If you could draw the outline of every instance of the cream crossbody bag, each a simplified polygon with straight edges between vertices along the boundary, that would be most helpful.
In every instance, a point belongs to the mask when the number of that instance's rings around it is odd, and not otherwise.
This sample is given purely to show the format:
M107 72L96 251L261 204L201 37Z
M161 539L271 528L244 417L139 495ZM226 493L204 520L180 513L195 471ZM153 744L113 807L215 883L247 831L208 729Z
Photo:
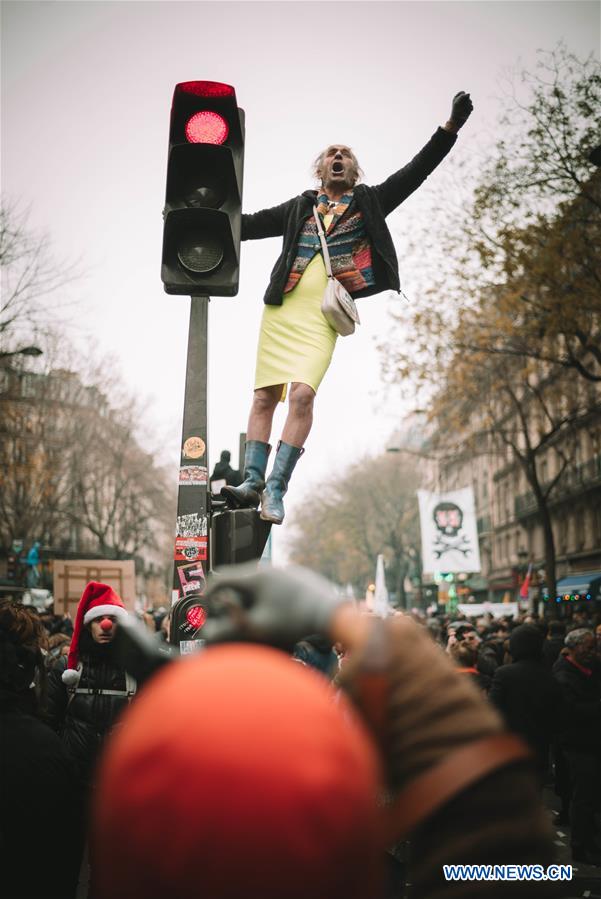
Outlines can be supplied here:
M333 276L328 248L320 218L315 206L313 211L322 248L324 263L328 279L321 305L321 311L332 328L341 336L347 336L354 333L356 324L361 324L355 301L339 281Z

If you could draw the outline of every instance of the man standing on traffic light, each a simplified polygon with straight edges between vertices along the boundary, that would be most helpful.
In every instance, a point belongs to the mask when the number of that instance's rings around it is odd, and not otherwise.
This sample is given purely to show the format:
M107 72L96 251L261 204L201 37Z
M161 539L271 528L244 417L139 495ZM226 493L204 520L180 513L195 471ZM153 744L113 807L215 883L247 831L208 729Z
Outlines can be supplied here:
M264 298L265 305L258 346L254 396L248 424L243 483L239 487L225 486L221 492L233 507L261 507L261 518L279 525L284 519L283 497L312 425L314 397L330 363L338 334L321 313L321 301L328 281L314 214L315 207L324 225L333 274L354 298L366 297L389 289L400 291L397 256L385 218L417 189L448 153L473 108L469 93L458 92L453 100L450 118L409 163L376 187L359 183L361 171L353 151L343 144L331 144L315 161L315 174L320 183L320 190L308 190L281 205L242 217L242 240L283 236L283 249L275 265ZM269 479L265 480L273 415L279 401L284 401L290 383L289 410Z

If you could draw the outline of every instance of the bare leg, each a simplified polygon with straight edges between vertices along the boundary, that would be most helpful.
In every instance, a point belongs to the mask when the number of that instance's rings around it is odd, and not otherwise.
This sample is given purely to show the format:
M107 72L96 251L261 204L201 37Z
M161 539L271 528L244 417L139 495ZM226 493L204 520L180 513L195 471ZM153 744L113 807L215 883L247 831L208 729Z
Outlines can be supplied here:
M303 383L294 382L291 386L289 400L289 410L282 434L282 441L296 447L303 447L312 427L313 419L313 409L315 393L311 387Z
M253 401L249 417L246 436L247 440L256 440L268 443L269 441L274 413L282 393L283 385L277 385L256 389L254 392Z

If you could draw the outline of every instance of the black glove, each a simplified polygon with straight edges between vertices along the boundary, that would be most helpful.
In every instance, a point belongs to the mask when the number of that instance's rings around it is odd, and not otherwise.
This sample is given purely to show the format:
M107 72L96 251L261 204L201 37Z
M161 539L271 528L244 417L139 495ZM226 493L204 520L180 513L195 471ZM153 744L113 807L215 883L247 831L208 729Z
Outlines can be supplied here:
M166 663L178 657L172 652L171 647L159 644L146 627L131 616L124 616L118 623L112 643L112 653L118 667L122 667L136 679L138 687Z
M457 128L461 128L465 123L473 111L473 104L470 97L470 94L460 90L453 98L450 120Z
M294 567L285 570L260 568L253 564L225 567L211 578L205 596L211 603L211 615L202 630L202 638L211 643L226 641L246 641L262 643L289 650L305 636L316 633L327 634L334 611L347 600L336 596L330 583L320 576L306 569Z

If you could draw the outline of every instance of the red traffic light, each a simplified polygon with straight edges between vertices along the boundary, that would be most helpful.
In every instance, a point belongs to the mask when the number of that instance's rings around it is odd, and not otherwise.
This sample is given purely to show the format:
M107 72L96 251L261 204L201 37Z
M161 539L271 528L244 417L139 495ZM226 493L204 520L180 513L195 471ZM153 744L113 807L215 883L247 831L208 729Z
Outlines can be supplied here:
M180 82L177 86L181 91L203 97L218 97L235 96L235 89L230 85L223 83L211 81L190 81L188 82Z
M191 606L186 612L186 618L188 622L193 628L198 629L202 627L206 621L207 615L206 610L201 606Z
M229 132L229 126L225 119L218 113L208 110L202 110L193 114L188 120L185 126L185 136L189 143L197 143L222 144L227 140Z
M171 108L161 276L167 292L174 294L192 294L205 293L215 296L234 296L238 288L240 253L241 211L244 146L244 112L237 105L235 90L231 85L213 81L189 81L176 84Z

